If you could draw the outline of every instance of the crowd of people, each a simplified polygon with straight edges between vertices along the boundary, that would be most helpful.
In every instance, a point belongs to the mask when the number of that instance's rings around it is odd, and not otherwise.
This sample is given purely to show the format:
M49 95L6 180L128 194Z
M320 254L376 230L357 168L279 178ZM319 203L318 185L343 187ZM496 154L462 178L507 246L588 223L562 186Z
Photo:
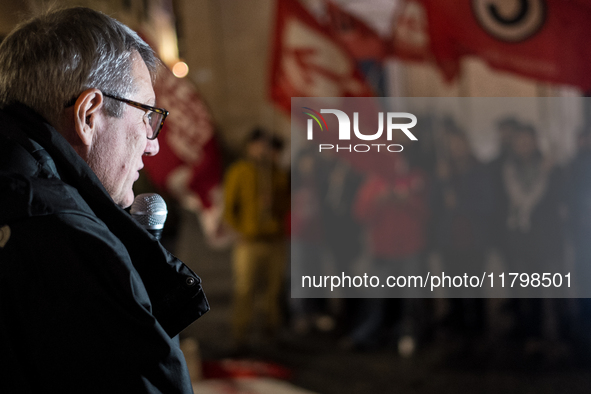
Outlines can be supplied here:
M501 149L494 160L484 164L474 154L468 134L451 117L439 122L437 128L442 145L436 153L417 143L397 155L390 171L359 172L346 160L333 153L319 155L314 149L304 147L292 158L291 216L286 203L286 176L270 158L248 154L251 165L269 173L273 185L257 196L261 207L274 207L276 241L285 244L290 234L291 271L287 270L288 251L282 249L270 270L266 290L269 320L277 327L279 316L293 335L305 335L314 330L333 331L342 337L340 343L346 349L372 349L391 343L401 354L409 355L437 338L491 339L490 304L486 298L474 297L427 299L410 286L401 297L389 298L387 293L376 293L367 298L343 298L336 303L324 298L290 298L289 291L281 292L279 283L289 286L285 278L355 271L364 262L364 270L379 277L395 272L402 275L418 275L426 271L429 260L436 256L442 267L475 274L485 272L492 255L499 257L508 272L562 272L569 257L573 260L573 286L584 290L591 253L588 240L591 233L591 133L585 131L579 134L577 155L568 165L559 165L541 153L536 127L515 117L506 117L496 123ZM516 293L501 301L501 312L511 323L495 338L526 347L545 341L577 342L577 348L591 348L591 304L585 297L569 303L563 299L526 298ZM231 199L239 193L233 186L238 176L246 184L245 176L237 175L238 163L227 172L226 184L227 220L244 236L236 248L236 254L250 237L235 222L245 204ZM235 255L236 316L253 310L242 305L252 300L254 293L242 291L243 270L237 268L239 257ZM270 235L255 236L271 250ZM261 211L249 220L261 222L263 215ZM252 134L247 150L260 134ZM264 196L274 192L272 205ZM270 138L265 138L265 143L270 150ZM244 344L244 334L236 337ZM279 312L280 304L288 307ZM253 189L251 199L258 194Z
M109 17L85 7L47 10L20 25L0 45L0 180L3 203L0 208L0 345L4 371L0 391L31 393L49 389L61 393L86 392L192 392L191 376L177 339L180 332L210 309L198 275L168 251L124 210L134 201L133 183L138 179L144 157L159 153L158 136L169 111L156 107L153 82L160 64L151 49L132 29ZM331 331L340 336L345 349L371 349L391 342L402 355L410 355L433 339L454 337L481 338L490 330L486 301L479 298L446 298L443 313L409 287L402 297L343 298L339 308L328 298L289 297L286 284L288 276L324 274L335 264L353 274L364 259L366 270L378 275L395 271L409 276L421 271L434 251L445 266L481 272L492 249L515 271L557 272L564 266L570 251L574 287L585 291L590 280L591 237L591 131L580 133L577 156L566 166L559 166L540 152L536 128L513 117L498 122L501 145L499 157L485 165L474 156L467 133L451 120L441 122L440 151L413 144L396 155L387 171L359 172L343 157L301 149L292 159L291 181L279 162L284 143L262 130L253 130L245 144L245 158L231 165L225 178L225 219L238 235L233 257L234 312L233 338L237 347L248 346L253 320L258 317L257 293L264 295L262 327L269 338L276 338L284 328L296 335L307 335L314 330ZM579 298L572 314L561 299L513 297L504 302L512 323L503 337L520 345L549 338L575 341L582 354L591 354L591 298Z

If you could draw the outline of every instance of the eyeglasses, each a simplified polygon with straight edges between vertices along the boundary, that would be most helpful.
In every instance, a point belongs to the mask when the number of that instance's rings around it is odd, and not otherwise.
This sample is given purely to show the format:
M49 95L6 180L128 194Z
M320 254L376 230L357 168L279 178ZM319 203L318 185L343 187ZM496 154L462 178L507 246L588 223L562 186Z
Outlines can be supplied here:
M169 113L167 110L160 108L154 107L123 98L114 95L108 94L103 92L103 95L112 99L123 102L134 107L147 111L145 116L152 130L152 135L147 137L150 140L155 140L158 136L161 130L165 120Z

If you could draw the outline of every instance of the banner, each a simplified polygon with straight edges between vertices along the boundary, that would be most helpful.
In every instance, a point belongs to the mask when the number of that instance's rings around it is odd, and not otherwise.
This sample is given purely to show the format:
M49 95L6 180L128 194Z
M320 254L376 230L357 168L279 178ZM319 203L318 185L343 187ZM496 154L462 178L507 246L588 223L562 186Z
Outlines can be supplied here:
M346 11L331 1L327 1L327 6L328 26L332 33L347 50L356 61L357 67L376 96L381 97L387 96L386 85L386 76L383 65L383 61L390 51L389 42L381 37L378 33L357 17Z
M357 17L347 12L331 1L327 1L327 5L328 25L333 34L338 38L339 42L344 45L356 61L370 60L383 60L388 51L388 44L379 34Z
M468 55L478 56L488 63L491 67L512 72L532 78L553 83L575 85L586 91L591 90L591 75L588 70L591 59L591 48L586 40L591 18L591 8L588 1L536 0L463 0L453 1L423 0L427 13L429 33L433 53L447 78L454 78L459 72L459 62L462 57Z
M272 100L286 111L291 111L291 97L363 97L374 96L372 92L357 69L355 60L329 29L323 26L296 0L277 0L276 23L273 40L270 92Z
M425 61L432 60L433 56L431 52L426 11L420 0L402 0L399 5L392 24L392 33L390 54L402 60L417 61Z

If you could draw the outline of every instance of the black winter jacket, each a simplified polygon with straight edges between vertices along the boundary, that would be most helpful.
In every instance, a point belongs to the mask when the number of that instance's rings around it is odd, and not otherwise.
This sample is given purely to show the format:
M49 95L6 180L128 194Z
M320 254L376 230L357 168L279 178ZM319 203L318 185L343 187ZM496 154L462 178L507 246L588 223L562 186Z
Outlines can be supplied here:
M60 134L29 108L17 103L0 110L0 393L56 392L64 393L192 393L191 384L182 352L171 338L209 309L197 275L162 247L160 243L133 221L129 214L115 204L93 172Z

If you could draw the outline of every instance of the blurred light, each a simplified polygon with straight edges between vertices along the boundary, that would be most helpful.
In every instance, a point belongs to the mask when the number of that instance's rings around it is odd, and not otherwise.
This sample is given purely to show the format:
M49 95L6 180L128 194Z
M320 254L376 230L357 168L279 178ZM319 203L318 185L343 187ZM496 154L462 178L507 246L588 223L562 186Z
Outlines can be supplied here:
M184 62L180 61L176 62L172 68L172 70L173 74L178 78L183 78L187 76L189 71L188 65Z

